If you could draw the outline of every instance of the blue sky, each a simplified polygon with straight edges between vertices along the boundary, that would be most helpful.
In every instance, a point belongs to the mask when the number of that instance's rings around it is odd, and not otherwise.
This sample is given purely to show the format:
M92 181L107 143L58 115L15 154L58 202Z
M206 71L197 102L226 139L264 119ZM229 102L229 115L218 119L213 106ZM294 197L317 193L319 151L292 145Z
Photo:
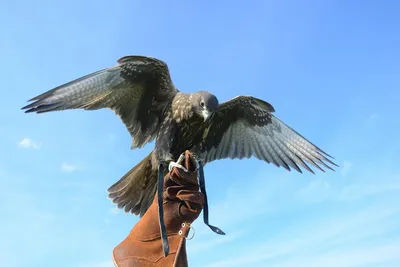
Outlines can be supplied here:
M91 72L114 65L119 57L132 54L158 57L168 63L175 85L182 91L210 90L223 102L239 94L252 95L266 100L274 106L278 117L333 156L340 166L335 173L298 174L255 160L220 161L207 165L206 172L210 209L210 221L228 233L223 237L215 235L199 221L195 222L196 236L187 245L190 264L195 267L273 266L286 267L391 267L400 266L400 171L398 167L400 146L398 119L400 90L400 22L398 1L310 1L254 1L247 3L236 1L160 1L22 1L0 1L1 62L0 66L2 102L0 141L0 204L0 254L4 267L101 267L112 266L111 251L128 233L138 218L118 211L107 198L106 189L150 151L153 143L141 150L130 150L130 136L118 118L110 110L57 112L40 115L24 114L20 109L31 97Z

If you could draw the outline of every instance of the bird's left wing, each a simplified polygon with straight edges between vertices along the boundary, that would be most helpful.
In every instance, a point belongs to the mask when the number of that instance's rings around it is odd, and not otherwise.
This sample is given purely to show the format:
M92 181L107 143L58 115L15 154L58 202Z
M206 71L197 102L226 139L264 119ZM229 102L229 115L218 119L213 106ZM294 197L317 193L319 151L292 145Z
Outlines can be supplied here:
M309 164L323 171L323 167L333 170L328 164L337 165L327 158L330 156L273 115L274 109L270 104L262 100L248 96L239 96L229 101L222 103L219 108L215 113L207 126L203 139L201 158L205 161L204 164L216 160L225 158L238 159L254 157L276 165L281 166L288 170L292 168L302 173L300 166L313 173L315 172L307 165Z

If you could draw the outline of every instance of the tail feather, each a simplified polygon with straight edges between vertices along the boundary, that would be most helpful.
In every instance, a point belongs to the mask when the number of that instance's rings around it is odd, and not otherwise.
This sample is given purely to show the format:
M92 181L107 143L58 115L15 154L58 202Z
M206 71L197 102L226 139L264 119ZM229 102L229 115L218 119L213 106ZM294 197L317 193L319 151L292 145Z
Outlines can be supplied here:
M135 166L118 181L111 186L108 190L108 196L119 208L139 216L142 217L152 203L156 191L157 177L157 168L153 168L152 165L151 158L152 152Z

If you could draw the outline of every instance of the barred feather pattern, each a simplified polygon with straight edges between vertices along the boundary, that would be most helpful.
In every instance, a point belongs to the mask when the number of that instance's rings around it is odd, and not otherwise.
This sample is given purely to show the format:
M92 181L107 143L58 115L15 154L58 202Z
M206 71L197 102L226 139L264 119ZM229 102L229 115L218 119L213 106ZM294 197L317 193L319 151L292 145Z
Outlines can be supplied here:
M264 161L289 170L294 169L299 172L302 172L302 168L314 174L314 171L309 167L312 166L322 171L326 168L332 170L334 169L330 165L338 166L328 158L333 158L273 115L274 109L272 106L262 100L251 97L242 96L233 99L227 102L223 103L208 127L206 136L203 141L201 156L206 163L225 158L236 159L240 159L254 157Z
M155 139L164 110L174 97L178 91L173 84L170 75L167 65L163 61L149 57L137 56L127 56L118 60L118 65L92 73L57 87L31 99L32 103L23 107L27 113L32 112L41 113L71 109L76 109L95 110L103 108L109 108L120 117L128 130L132 138L131 148L141 148L147 143Z

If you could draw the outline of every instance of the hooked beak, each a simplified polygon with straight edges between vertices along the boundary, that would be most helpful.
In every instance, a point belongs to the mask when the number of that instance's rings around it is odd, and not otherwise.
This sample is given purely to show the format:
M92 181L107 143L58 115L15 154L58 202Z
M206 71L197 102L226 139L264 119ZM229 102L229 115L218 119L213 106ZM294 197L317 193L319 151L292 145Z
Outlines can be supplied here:
M203 116L205 122L209 117L210 113L208 110L207 110L205 108L202 112L202 116Z

